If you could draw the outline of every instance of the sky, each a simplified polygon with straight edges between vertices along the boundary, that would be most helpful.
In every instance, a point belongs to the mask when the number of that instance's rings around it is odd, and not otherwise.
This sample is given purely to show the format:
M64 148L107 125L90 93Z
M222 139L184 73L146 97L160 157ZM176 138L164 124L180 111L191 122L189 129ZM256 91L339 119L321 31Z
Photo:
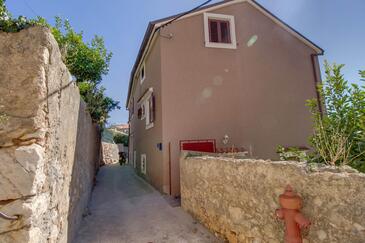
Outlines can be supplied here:
M85 39L89 41L96 34L104 37L107 49L113 52L109 74L103 78L103 86L107 89L106 94L116 100L121 102L121 109L111 113L109 124L126 123L128 119L128 114L125 108L125 104L128 88L130 73L135 60L148 23L149 21L161 18L192 9L206 0L108 0L6 0L8 9L14 16L23 15L29 17L41 16L47 19L50 23L54 23L54 15L69 19L75 30L84 32ZM344 72L345 78L351 82L359 83L358 70L365 70L365 0L256 0L263 6L285 22L325 50L324 56L320 57L321 62L326 61L345 64Z

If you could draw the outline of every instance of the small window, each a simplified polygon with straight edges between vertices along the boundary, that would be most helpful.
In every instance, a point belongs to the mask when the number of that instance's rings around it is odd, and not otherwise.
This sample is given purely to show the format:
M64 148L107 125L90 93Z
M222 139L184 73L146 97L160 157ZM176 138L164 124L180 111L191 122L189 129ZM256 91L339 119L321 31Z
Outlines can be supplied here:
M138 118L142 120L142 119L146 119L146 129L148 129L153 128L156 115L155 114L155 99L154 92L152 86L145 91L145 92L139 100L138 103L139 107L138 112Z
M146 174L147 168L146 170L147 163L146 158L146 154L142 154L141 157L141 166L140 170L141 168L141 173Z
M145 65L144 63L142 67L141 67L139 75L140 79L140 83L142 84L145 79L146 75L145 70Z
M145 105L146 107L146 129L148 129L154 126L155 116L155 97L153 93L152 93L146 101Z
M143 120L146 116L145 108L145 104L142 103L139 109L138 110L138 119Z
M228 21L221 20L209 19L209 26L210 38L210 42L215 43L231 43L230 30L230 22Z
M234 16L208 13L205 13L204 16L205 39L205 43L206 47L221 48L236 49L237 45L236 40L235 29Z

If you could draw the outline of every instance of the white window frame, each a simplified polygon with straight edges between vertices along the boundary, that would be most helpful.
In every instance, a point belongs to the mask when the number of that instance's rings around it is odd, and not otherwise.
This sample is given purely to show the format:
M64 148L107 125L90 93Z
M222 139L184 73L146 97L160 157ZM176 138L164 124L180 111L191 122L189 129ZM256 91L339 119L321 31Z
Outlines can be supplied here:
M147 161L146 154L141 154L141 160L140 169L142 174L146 175L147 169ZM144 167L143 165L144 163Z
M150 116L149 103L148 103L150 98L152 97L153 93L153 88L151 87L144 95L139 102L140 106L144 106L145 112L144 116L142 116L141 120L144 119L146 120L146 130L151 129L153 126L154 128L154 122L151 123L150 120Z
M139 74L140 84L142 84L146 78L146 68L145 68L146 66L144 62L140 69ZM142 75L142 70L144 70L143 74L144 72L143 78Z
M146 104L144 103L142 103L141 106L142 111L141 120L145 119L146 117Z
M205 42L205 46L211 48L218 48L233 49L237 49L236 31L235 24L235 20L234 16L230 15L217 14L211 13L204 13L204 24ZM210 19L212 19L228 21L230 26L231 43L220 43L210 42L210 41L209 18Z
M150 93L147 97L144 104L146 108L145 113L146 111L146 128L147 130L153 127L154 127L154 122L150 122L150 117L151 113L150 113L151 111L150 110L149 101L152 96L153 93Z

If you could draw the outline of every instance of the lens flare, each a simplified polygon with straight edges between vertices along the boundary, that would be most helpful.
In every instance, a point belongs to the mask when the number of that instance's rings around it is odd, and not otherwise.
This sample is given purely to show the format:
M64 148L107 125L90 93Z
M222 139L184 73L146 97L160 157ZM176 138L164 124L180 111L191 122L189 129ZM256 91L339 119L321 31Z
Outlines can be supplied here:
M257 41L258 40L258 36L257 35L253 35L249 40L247 43L247 46L250 47L254 45Z

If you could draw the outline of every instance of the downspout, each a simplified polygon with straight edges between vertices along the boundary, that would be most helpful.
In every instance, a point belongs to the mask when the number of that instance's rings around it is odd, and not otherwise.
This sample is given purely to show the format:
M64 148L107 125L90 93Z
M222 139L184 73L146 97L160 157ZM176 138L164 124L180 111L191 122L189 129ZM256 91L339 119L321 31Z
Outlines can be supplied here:
M171 197L172 194L172 186L171 171L172 171L171 168L171 142L169 142L168 148L169 158L169 162L168 160L169 164L169 193Z
M323 104L324 104L321 98L320 93L318 89L318 85L322 83L322 81L318 78L317 71L317 65L316 60L318 60L318 56L323 55L323 53L320 54L311 54L311 58L312 66L313 70L316 94L319 110L319 111L322 117L323 115ZM320 74L320 70L318 70L319 76ZM319 66L319 63L318 64Z

